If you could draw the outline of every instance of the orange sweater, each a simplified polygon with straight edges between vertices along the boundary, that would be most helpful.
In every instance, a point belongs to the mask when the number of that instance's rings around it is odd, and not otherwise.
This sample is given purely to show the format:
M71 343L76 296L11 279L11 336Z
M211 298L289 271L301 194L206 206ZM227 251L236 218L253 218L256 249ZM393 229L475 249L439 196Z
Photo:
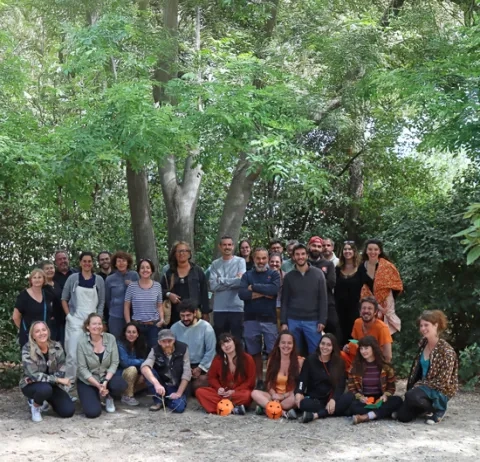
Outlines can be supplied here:
M252 391L254 390L256 379L256 367L253 358L248 354L244 353L245 359L245 378L239 377L236 380L229 370L226 380L222 380L222 364L224 360L221 356L217 355L213 360L207 376L209 385L216 390L220 388L225 388L231 390L239 390L248 389Z

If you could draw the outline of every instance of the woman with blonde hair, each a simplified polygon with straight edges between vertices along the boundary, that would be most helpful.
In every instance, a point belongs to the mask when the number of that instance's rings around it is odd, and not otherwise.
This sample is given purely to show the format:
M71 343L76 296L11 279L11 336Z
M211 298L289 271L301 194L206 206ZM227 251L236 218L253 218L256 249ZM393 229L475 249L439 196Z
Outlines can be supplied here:
M408 380L404 403L397 413L398 420L402 422L410 422L420 415L426 413L426 423L432 425L439 423L444 418L447 408L447 402L458 392L458 361L456 353L449 343L439 337L446 329L449 321L441 310L423 311L418 320L419 330L422 337L419 350L413 362Z
M31 408L32 420L37 423L43 420L41 412L47 410L50 403L55 412L62 418L68 418L74 414L75 408L68 394L62 387L70 387L70 379L65 377L65 354L60 343L51 340L48 325L43 321L33 321L29 331L29 341L22 347L22 354L23 376L19 385L22 392L28 399Z
M38 321L44 321L50 329L53 325L54 320L53 315L53 301L54 297L50 291L45 291L46 277L44 272L40 269L36 267L31 273L29 277L29 287L23 291L18 295L12 317L13 321L19 330L19 343L22 348L28 341L29 329L33 322Z

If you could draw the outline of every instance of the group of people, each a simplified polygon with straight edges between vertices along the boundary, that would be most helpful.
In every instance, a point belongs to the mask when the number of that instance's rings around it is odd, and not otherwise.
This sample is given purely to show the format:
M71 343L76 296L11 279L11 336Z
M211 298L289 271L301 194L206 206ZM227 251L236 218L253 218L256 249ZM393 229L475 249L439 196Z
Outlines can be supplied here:
M180 413L186 409L188 395L193 394L207 413L244 414L253 401L257 404L256 413L299 420L305 423L330 416L351 415L355 424L393 416L406 423L425 413L427 423L439 423L444 416L448 400L456 393L458 386L458 366L455 351L440 335L448 325L442 311L426 311L418 318L422 340L412 368L404 401L395 394L395 374L391 365L393 334L401 330L400 320L395 311L395 298L403 289L400 275L383 251L382 242L372 239L367 242L361 256L353 241L345 241L337 259L332 240L313 236L306 245L293 240L287 243L288 259L283 260L283 242L273 239L268 248L258 247L253 251L249 241L242 239L236 256L233 240L225 235L219 242L220 257L205 271L193 262L190 244L180 241L173 245L159 282L154 281L155 267L149 259L141 259L133 272L133 257L125 252L101 252L98 256L99 272L93 272L94 255L87 251L80 255L78 271L70 267L65 251L56 252L55 262L44 261L30 274L30 287L19 295L12 317L19 330L24 372L20 387L29 401L33 420L40 421L42 412L50 405L60 417L70 417L74 412L75 389L87 418L99 417L104 405L107 412L115 412L114 398L127 405L138 406L135 394L146 387L154 399L150 411L167 410ZM264 354L268 356L264 378Z

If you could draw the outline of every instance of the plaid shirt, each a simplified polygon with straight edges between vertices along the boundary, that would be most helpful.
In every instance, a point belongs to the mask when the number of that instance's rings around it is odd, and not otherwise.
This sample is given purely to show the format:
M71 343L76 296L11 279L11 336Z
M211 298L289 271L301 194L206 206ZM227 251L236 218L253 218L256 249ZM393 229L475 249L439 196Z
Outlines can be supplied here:
M22 349L22 360L24 375L20 381L19 385L21 389L32 383L39 382L46 382L51 384L55 384L57 378L63 378L65 375L65 353L60 343L52 341L49 342L48 353L44 356L37 345L35 345L36 361L31 357L30 350L30 342L26 343Z
M395 373L392 367L385 365L382 369L380 376L380 378L382 393L388 396L394 395L396 389L395 382L396 380ZM360 399L364 397L363 390L363 376L353 374L351 370L348 377L348 391L354 393L356 399Z

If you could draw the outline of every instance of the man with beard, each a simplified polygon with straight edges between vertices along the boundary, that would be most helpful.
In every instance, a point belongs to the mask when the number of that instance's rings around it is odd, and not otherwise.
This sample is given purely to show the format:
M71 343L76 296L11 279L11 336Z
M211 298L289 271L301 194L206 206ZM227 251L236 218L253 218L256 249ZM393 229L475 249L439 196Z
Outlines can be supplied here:
M222 256L211 263L209 279L210 288L214 295L213 304L213 316L214 328L217 338L221 333L228 332L240 340L243 336L243 310L244 304L238 295L242 275L246 270L246 264L245 259L234 255L234 248L233 239L229 236L222 236L219 245Z
M179 413L184 412L187 402L187 387L192 377L188 348L185 343L177 341L172 331L168 329L163 329L158 334L158 343L150 352L146 360L142 363L141 371L147 382L147 386L150 393L153 397L153 404L150 408L151 411L158 411L163 408L162 403L162 398L165 402L165 404L172 412Z
M69 267L69 258L66 251L62 250L56 250L54 260L56 269L54 274L53 281L58 284L62 291L69 276L74 273L79 272L74 268Z
M198 388L208 386L207 374L216 353L216 336L213 328L207 321L196 318L196 305L193 300L187 299L180 302L177 307L180 316L180 320L172 325L171 329L177 340L187 344L190 358L192 378L191 381L192 393Z
M309 257L309 263L319 269L323 271L326 279L328 303L328 321L324 331L335 335L337 339L342 339L338 316L335 305L334 290L336 282L336 275L334 263L324 258L322 253L324 241L319 236L313 236L309 241L308 247Z
M264 389L263 376L262 345L265 344L267 355L271 352L274 346L278 333L276 321L276 300L280 287L280 274L268 267L268 251L264 248L257 248L254 252L254 267L249 271L243 274L240 285L239 296L244 302L244 322L246 350L254 359L256 366L257 383L256 389Z
M330 261L334 264L335 268L339 263L339 259L335 254L333 250L335 245L333 240L329 238L325 238L324 240L323 238L323 256L326 260Z
M108 275L110 275L112 271L111 264L111 253L107 251L103 251L98 254L97 260L99 265L99 271L97 274L102 277L105 281ZM105 314L104 317L105 319Z
M322 333L327 322L328 316L327 290L324 273L310 264L307 258L307 247L300 243L294 247L293 257L296 263L294 269L286 274L283 282L281 308L281 328L290 330L295 338L297 345L301 345L304 336L308 347L308 353L312 353L316 350L321 339Z
M360 318L356 319L351 335L356 342L350 342L344 346L341 356L344 360L346 370L349 371L358 348L357 344L360 339L367 336L373 336L377 341L382 351L385 361L390 363L392 359L392 346L393 340L388 326L378 318L378 314L379 306L377 301L373 296L363 298L360 302Z

